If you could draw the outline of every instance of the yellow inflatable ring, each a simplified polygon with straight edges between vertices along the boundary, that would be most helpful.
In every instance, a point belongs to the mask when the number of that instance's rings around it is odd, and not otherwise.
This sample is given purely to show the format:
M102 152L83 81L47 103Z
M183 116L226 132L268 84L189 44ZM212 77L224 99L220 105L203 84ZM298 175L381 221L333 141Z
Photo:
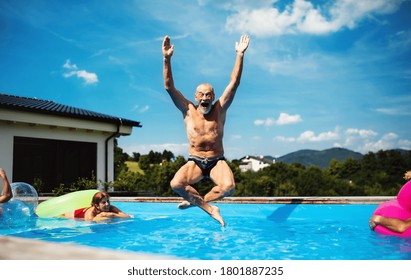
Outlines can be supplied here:
M44 218L56 217L63 214L77 209L86 207L91 206L92 197L93 197L95 193L100 192L97 190L84 190L80 191L77 191L70 193L57 197L49 199L39 204L36 209L36 213L39 217Z

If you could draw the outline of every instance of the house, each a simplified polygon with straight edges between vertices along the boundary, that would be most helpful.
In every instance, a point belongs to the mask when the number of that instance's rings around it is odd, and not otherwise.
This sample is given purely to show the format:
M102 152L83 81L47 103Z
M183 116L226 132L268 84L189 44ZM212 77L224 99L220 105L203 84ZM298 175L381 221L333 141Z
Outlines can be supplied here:
M5 169L11 182L26 182L32 185L35 180L40 180L43 184L42 192L50 192L56 187L63 183L67 186L81 178L90 178L93 174L98 181L108 182L114 180L114 141L115 137L131 135L133 127L141 127L140 122L130 120L56 103L51 101L4 94L0 94L0 167Z
M275 158L270 156L246 156L242 158L241 157L239 166L241 171L241 172L252 171L256 172L262 169L263 168L275 163Z

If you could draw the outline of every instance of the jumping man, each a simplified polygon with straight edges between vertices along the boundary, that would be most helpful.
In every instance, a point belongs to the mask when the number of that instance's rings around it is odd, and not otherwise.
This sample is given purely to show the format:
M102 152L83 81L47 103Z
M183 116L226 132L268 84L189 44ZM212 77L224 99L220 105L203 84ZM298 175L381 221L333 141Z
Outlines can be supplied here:
M240 82L243 66L243 56L249 45L250 39L244 34L236 44L236 59L229 83L219 99L213 104L215 97L214 88L209 84L199 84L194 95L197 105L186 99L183 95L174 85L171 67L171 59L175 45L171 45L169 37L165 35L162 46L162 50L164 59L163 72L165 88L175 105L182 113L189 142L189 155L188 162L178 170L170 183L172 189L186 200L178 206L183 209L192 206L198 206L206 212L224 227L225 223L217 206L210 205L211 202L232 194L235 188L234 176L224 157L223 140L224 127L227 111L233 100ZM203 197L191 185L203 179L209 177L216 185Z

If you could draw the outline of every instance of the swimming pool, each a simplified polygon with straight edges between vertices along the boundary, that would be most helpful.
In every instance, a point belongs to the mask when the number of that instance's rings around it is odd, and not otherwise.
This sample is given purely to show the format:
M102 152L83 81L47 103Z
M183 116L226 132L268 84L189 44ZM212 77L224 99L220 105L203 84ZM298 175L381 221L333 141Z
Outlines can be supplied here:
M184 210L178 209L176 203L122 202L112 202L125 212L135 215L136 219L119 219L101 223L90 223L65 219L31 219L23 224L8 227L0 226L0 235L20 237L55 242L84 245L140 253L152 253L187 259L210 260L411 260L411 239L380 235L369 230L367 222L377 205L345 204L341 205L285 204L218 204L227 225L223 228L201 210L195 207Z

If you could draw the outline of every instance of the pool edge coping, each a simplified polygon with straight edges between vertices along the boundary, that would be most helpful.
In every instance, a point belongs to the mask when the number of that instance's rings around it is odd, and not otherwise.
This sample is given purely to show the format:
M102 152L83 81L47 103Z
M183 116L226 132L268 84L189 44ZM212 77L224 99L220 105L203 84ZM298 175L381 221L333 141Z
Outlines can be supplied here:
M139 253L109 249L97 248L84 245L80 245L67 243L60 243L34 239L25 238L0 235L0 246L3 248L0 251L0 260L175 260L179 258L172 256L161 255L146 253Z
M251 204L379 204L396 198L396 196L337 196L333 197L329 196L325 196L293 197L288 196L286 197L226 197L214 203L228 203ZM117 202L145 202L168 203L178 203L184 200L180 197L118 197L112 196L110 201ZM39 197L39 202L49 199L54 197Z

